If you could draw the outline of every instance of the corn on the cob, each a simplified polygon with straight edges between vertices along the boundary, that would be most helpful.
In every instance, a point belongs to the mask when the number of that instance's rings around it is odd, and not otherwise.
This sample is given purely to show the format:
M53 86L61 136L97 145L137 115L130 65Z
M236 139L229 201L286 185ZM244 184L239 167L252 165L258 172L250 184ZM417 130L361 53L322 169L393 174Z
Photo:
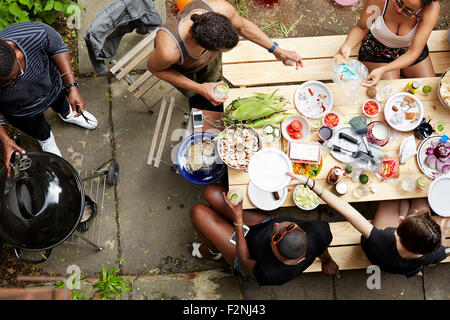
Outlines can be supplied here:
M260 128L267 124L271 123L275 123L275 124L279 123L283 121L289 116L295 114L285 113L276 113L267 118L258 119L253 121L252 121L245 123L255 128Z
M261 94L246 98L233 100L226 112L226 119L233 121L241 121L254 120L262 118L281 111L288 100L283 97L274 95L276 91L271 94Z

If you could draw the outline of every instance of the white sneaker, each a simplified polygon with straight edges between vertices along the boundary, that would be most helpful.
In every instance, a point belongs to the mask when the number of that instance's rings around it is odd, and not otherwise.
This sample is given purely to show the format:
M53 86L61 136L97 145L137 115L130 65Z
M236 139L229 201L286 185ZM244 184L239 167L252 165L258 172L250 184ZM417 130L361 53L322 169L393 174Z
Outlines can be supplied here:
M43 141L42 140L38 140L39 143L41 147L42 151L49 152L57 155L61 157L62 157L62 155L58 147L57 146L52 132L50 132L50 137L47 139Z
M66 117L65 118L62 114L58 113L61 119L66 122L75 124L88 129L95 129L97 126L98 122L96 118L90 113L88 111L84 111L82 116L75 117L75 113L73 111L71 107L70 109L70 114ZM87 117L88 121L84 118Z

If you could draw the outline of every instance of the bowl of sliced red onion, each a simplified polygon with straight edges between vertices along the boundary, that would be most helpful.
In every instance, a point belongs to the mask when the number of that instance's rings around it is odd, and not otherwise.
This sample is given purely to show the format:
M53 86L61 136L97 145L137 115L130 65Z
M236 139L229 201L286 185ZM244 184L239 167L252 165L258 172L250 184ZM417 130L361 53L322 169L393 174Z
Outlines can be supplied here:
M443 175L450 174L450 143L447 136L443 135L434 135L424 140L419 146L417 153L417 158L418 164L423 173L429 177L433 179Z

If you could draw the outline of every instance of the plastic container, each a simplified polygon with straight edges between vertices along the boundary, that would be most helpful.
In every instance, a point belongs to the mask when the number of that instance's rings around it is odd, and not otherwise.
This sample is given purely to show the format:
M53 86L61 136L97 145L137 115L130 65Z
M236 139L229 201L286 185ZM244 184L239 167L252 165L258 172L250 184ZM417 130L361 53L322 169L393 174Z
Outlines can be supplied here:
M264 139L266 143L273 143L279 141L281 134L280 130L279 125L272 123L268 124L266 124L262 129Z
M288 149L288 155L292 162L301 163L319 164L321 159L321 147L320 143L302 143L304 142L297 143L293 143L289 142Z

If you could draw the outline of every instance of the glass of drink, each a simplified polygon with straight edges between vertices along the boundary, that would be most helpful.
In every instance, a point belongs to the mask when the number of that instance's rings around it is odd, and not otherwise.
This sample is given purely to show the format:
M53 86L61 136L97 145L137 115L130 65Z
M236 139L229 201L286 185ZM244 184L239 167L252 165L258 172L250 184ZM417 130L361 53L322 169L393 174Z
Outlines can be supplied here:
M361 198L367 196L369 192L369 188L363 185L361 185L357 187L353 190L353 195L358 198Z
M229 86L225 83L219 83L214 89L214 94L218 99L222 99L226 97L228 94L229 90Z
M416 187L416 182L412 177L408 176L407 176L403 178L401 182L401 186L403 190L409 192L413 191Z
M377 92L376 99L377 100L381 102L385 102L391 95L392 93L392 87L388 84L386 84L382 86L381 87Z
M241 189L237 187L230 187L229 191L227 195L228 198L232 204L236 206L237 205L243 200L243 193Z
M416 185L418 188L423 190L426 189L427 185L428 185L428 181L424 176L420 176L416 181Z

